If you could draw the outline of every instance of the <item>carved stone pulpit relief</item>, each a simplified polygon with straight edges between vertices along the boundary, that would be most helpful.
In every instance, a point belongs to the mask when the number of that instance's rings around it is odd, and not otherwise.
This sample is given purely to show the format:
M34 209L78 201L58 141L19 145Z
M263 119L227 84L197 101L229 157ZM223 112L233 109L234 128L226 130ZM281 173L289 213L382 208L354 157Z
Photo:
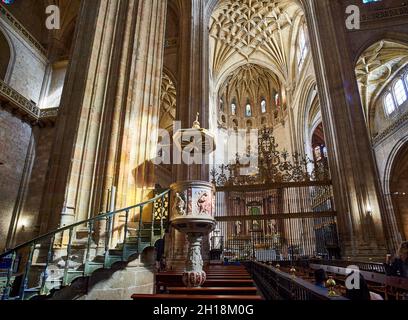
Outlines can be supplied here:
M202 259L203 240L208 234L212 232L215 227L216 222L213 216L215 207L215 191L213 185L207 182L195 181L187 181L173 184L171 188L173 196L174 206L171 215L171 223L174 228L181 232L186 234L189 245L185 271L183 274L183 282L188 287L197 287L202 285L206 279L206 274L203 270L203 257Z
M176 193L175 200L175 210L179 216L184 216L186 215L186 204L185 197L183 193Z

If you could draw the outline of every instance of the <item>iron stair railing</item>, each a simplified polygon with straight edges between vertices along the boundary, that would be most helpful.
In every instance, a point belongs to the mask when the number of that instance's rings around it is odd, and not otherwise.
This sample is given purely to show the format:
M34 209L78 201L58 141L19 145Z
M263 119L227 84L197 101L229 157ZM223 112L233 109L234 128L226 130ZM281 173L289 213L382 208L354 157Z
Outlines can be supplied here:
M111 267L114 263L128 261L130 257L142 253L146 247L154 246L156 241L163 238L165 231L165 225L168 221L168 213L170 196L170 190L166 190L148 201L129 207L111 212L104 213L90 219L75 223L46 234L22 244L0 255L0 262L8 259L8 267L3 278L3 287L1 300L27 300L37 296L46 296L53 290L57 290L70 285L77 278L90 276L96 270ZM151 222L144 222L142 217L151 214ZM79 234L88 233L80 239ZM95 240L98 233L98 246Z

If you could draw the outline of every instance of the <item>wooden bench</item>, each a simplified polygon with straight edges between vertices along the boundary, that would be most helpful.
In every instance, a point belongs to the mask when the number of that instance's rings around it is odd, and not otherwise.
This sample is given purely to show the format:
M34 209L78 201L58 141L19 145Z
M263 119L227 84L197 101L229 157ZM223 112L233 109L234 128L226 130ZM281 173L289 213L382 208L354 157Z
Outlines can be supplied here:
M203 286L198 288L186 288L182 282L183 270L171 270L160 272L156 274L156 290L157 294L151 295L136 294L131 297L135 300L141 301L170 300L259 300L263 300L251 276L245 268L241 266L226 266L218 265L205 268L207 279Z
M251 276L247 275L243 276L239 275L207 275L207 279L221 279L219 280L226 279L243 279L247 280L252 279Z
M238 279L224 280L219 279L215 280L208 280L204 283L203 287L248 287L255 286L253 280L242 280Z
M251 276L247 273L214 273L208 272L205 274L212 276Z

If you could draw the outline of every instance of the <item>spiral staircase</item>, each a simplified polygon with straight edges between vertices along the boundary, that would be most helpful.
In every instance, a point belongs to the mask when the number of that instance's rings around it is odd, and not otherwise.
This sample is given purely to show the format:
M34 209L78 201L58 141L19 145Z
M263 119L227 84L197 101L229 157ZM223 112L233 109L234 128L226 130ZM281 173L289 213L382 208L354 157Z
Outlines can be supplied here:
M157 241L163 238L168 220L169 197L170 191L165 190L148 201L123 209L105 213L85 221L78 222L54 231L20 245L0 255L0 288L1 300L17 300L46 299L53 296L57 292L72 285L77 280L91 277L97 270L113 268L116 263L126 263L139 257L146 248L154 247ZM150 216L147 220L146 215Z

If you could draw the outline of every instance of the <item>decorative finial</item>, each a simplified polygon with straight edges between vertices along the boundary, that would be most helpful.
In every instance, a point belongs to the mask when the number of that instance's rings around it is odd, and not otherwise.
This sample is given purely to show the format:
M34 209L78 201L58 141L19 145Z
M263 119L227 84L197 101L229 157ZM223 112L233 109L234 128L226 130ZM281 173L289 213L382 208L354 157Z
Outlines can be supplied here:
M196 119L193 124L193 129L201 129L201 125L199 121L199 115L200 115L198 111L197 114Z
M336 285L337 285L335 280L334 280L332 276L330 276L326 283L326 287L329 289L328 292L328 296L331 297L336 297L337 295L336 291L334 289Z

